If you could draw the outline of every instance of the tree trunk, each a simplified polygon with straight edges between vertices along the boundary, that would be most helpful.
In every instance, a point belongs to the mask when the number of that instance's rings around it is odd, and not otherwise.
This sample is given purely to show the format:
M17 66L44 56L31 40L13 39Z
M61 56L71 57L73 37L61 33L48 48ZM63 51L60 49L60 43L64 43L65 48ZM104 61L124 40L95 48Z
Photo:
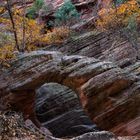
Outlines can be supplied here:
M11 0L6 0L7 2L7 7L6 7L8 11L12 25L13 30L15 39L15 46L20 53L20 47L19 47L17 34L15 25L12 12L11 7Z
M24 52L26 48L26 22L25 18L26 14L26 0L23 0L23 33L22 46L22 51Z

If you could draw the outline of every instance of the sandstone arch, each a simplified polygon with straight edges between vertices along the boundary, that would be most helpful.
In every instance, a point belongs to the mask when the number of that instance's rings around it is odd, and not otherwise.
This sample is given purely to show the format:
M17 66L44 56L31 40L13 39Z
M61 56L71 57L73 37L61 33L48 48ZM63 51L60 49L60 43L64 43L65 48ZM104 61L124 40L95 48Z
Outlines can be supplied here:
M98 125L104 129L110 130L114 128L118 123L123 122L127 122L137 117L139 113L139 110L135 110L135 113L131 113L132 110L139 105L139 95L132 94L137 90L135 87L135 91L129 92L128 91L131 85L133 88L138 78L134 75L126 72L120 68L115 66L110 62L102 62L99 60L82 56L74 55L70 56L66 56L58 52L39 51L37 52L33 52L22 56L18 59L12 63L12 67L7 70L8 71L2 73L0 77L0 97L4 99L3 105L10 104L15 108L21 110L24 114L24 118L29 118L38 125L35 119L34 106L34 100L35 90L42 85L47 82L56 82L71 88L76 92L80 99L83 107L89 115L91 119L95 121ZM120 112L119 116L122 117L119 121L114 111L120 108ZM122 97L121 101L118 101L118 97ZM108 114L112 114L110 119L108 118ZM126 110L128 106L132 109ZM112 124L109 123L112 118ZM131 98L129 96L130 94Z

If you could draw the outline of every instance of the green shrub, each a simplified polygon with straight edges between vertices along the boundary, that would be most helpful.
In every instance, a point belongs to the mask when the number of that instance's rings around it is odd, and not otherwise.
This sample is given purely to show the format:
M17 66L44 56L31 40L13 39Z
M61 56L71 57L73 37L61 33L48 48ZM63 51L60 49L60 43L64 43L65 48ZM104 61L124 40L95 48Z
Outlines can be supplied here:
M28 9L27 12L27 17L33 19L34 19L38 16L37 15L35 7L32 7Z
M42 0L35 0L35 1L32 6L32 7L27 10L27 16L28 18L35 19L38 15L39 10L41 9L44 4L44 1Z
M127 0L116 0L117 5L118 4L121 4L125 2Z
M136 16L134 15L130 17L128 21L127 29L134 31L138 30L137 29L137 25Z
M129 0L112 0L113 2L112 6L115 8L120 5L128 1Z
M136 15L134 15L129 18L127 26L122 30L124 35L126 38L126 39L130 41L134 47L137 47L138 37L139 37L138 28L137 30L138 27L136 19Z
M56 21L55 20L56 24L65 24L66 25L70 22L74 21L75 20L80 16L75 7L70 0L66 0L62 6L56 11L55 15Z
M38 11L41 9L44 3L44 0L35 0L34 4L33 5L36 9Z

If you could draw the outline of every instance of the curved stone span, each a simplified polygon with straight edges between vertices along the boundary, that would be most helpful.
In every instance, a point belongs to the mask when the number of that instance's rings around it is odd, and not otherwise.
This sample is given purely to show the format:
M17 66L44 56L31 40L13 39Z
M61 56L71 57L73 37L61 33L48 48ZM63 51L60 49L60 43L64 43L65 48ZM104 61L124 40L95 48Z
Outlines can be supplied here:
M35 90L42 85L48 82L53 82L61 84L66 86L74 90L78 95L83 107L93 121L102 129L111 130L117 134L120 134L121 129L126 130L125 134L129 136L129 131L131 131L131 135L136 135L140 134L139 130L140 126L140 122L136 121L140 115L139 105L140 101L138 78L133 74L129 73L118 67L110 62L101 61L97 59L77 55L67 56L59 52L37 51L22 56L18 59L10 64L13 65L5 72L0 75L0 96L3 102L2 106L10 105L15 109L22 111L24 114L25 119L29 118L35 123L39 126L35 116L34 108ZM138 125L132 125L135 127L129 129L125 128L123 124L129 124L129 122L133 123Z

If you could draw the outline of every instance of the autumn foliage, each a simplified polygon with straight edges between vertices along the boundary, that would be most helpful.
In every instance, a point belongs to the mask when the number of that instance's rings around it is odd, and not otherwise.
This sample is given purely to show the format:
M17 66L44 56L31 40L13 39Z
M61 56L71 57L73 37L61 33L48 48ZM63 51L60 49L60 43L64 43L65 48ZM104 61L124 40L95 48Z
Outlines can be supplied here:
M56 19L57 20L53 23L57 22L57 23L61 22L64 24L53 25L53 29L49 30L48 30L44 28L46 24L47 23L38 23L38 19L30 18L29 15L25 16L25 9L28 12L29 9L24 6L23 7L25 8L17 8L17 6L13 6L11 9L14 22L15 26L15 30L12 26L11 18L7 17L0 16L0 60L1 62L16 57L17 52L21 50L16 47L14 32L16 31L19 48L23 48L23 44L25 45L24 52L28 52L37 49L41 46L42 47L48 44L61 43L71 35L71 31L67 23L68 21L68 23L80 16L71 2L67 2L69 3L64 3L64 5L58 9L57 13L54 14ZM128 30L132 28L134 34L131 33L131 36L135 37L134 36L136 28L134 27L137 26L140 22L140 12L139 3L135 0L119 0L118 4L112 2L111 0L108 4L98 11L98 17L96 23L97 30L98 29L103 31L106 30L117 30L122 28L129 27ZM35 3L30 8L30 13L32 16L32 10L36 10L34 14L39 12L43 5L43 1L41 0L35 0ZM3 14L6 10L4 7L0 7L0 14ZM24 44L23 41L23 29L25 29L24 40ZM42 46L37 44L43 44Z
M3 25L1 32L1 42L0 55L0 59L8 59L14 56L11 54L14 54L13 51L17 51L17 49L14 44L15 41L13 35L13 30L10 19L8 19L0 18L0 24ZM29 51L34 49L35 48L34 43L40 39L41 39L40 32L42 25L38 26L37 22L34 20L30 20L32 19L25 18L25 22L26 22L25 26L26 30L26 43L25 41L26 46L26 50ZM14 13L13 13L16 30L18 38L18 43L21 48L22 44L22 37L23 39L22 33L22 29L23 27L22 22L23 20L22 11L16 10L14 10ZM5 38L6 43L4 42L2 38Z
M58 27L53 29L51 33L50 31L47 35L44 35L44 36L42 40L42 41L47 42L49 43L47 44L51 44L54 43L52 44L58 43L62 43L65 39L69 37L71 33L70 29L66 26L61 26L63 27Z
M39 24L36 20L25 17L25 38L26 38L25 40L26 48L25 48L27 52L37 49L38 44L45 43L43 44L59 43L61 42L68 37L70 32L69 28L65 27L59 27L55 28L50 32L51 31L47 31L47 34L44 34L41 32L44 26L43 24ZM0 35L0 61L7 60L8 60L15 57L15 53L13 53L18 51L16 47L15 46L15 42L13 34L13 30L10 19L8 18L2 18L1 16L0 21L1 26ZM16 9L16 7L14 7L13 14L15 25L16 30L18 38L18 43L20 47L22 47L23 31L22 32L23 28L23 10L21 9Z
M102 9L98 12L99 18L96 23L97 27L103 30L106 30L119 29L119 28L127 26L129 22L129 19L134 16L136 17L137 22L138 22L140 14L139 4L138 4L136 0L129 0L117 6L112 4L113 5L109 7L111 8L106 8L106 7Z

